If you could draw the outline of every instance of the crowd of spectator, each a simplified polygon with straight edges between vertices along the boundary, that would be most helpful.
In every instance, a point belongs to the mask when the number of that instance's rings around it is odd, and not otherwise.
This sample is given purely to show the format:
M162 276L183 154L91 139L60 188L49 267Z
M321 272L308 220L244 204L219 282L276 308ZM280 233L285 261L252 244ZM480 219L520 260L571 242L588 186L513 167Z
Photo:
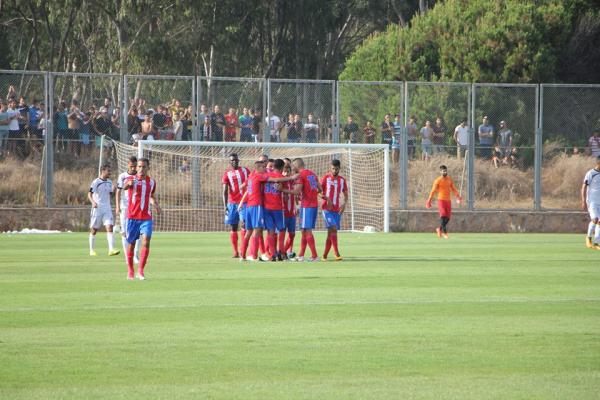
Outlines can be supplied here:
M261 109L249 107L221 109L220 105L209 106L201 104L196 114L191 105L183 105L179 99L173 99L169 102L151 106L143 99L130 99L127 115L122 119L120 107L109 98L104 98L100 105L94 102L85 109L81 108L78 99L60 100L53 107L53 135L56 151L81 156L89 155L94 147L99 149L101 136L117 140L121 139L121 123L125 123L127 142L135 145L138 140L192 140L194 116L197 121L199 140L205 141L250 142L260 142L268 138L263 137L263 117ZM398 164L402 145L402 134L406 133L407 154L410 160L418 159L427 160L435 154L455 154L459 158L464 158L469 146L470 128L465 117L453 130L448 129L440 116L420 122L412 115L404 125L401 115L388 113L379 124L370 119L360 125L353 115L348 115L339 127L339 141L346 143L387 143L392 151L392 161ZM6 100L0 100L0 157L11 154L24 158L32 154L41 154L45 135L45 104L34 97L29 104L25 96L19 96L11 85ZM310 113L305 116L295 113L290 113L285 116L270 115L266 121L268 125L266 132L271 142L306 143L333 142L337 123L333 114L325 121ZM494 167L515 166L519 161L519 152L514 142L514 134L504 119L498 123L498 129L492 124L488 116L483 116L475 132L475 144L476 156L485 160L490 160ZM573 154L585 154L600 157L600 137L598 132L593 132L584 149L573 148Z

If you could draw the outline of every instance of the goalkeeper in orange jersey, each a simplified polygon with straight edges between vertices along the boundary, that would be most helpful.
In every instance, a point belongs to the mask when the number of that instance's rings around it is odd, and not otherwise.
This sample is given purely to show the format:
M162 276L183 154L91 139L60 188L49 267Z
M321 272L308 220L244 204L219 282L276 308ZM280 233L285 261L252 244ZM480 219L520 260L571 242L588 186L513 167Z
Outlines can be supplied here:
M456 188L452 179L448 174L447 167L441 164L440 169L441 176L436 179L433 184L432 189L427 200L426 205L427 209L432 207L432 199L436 192L437 193L438 205L440 220L440 226L435 229L438 237L448 239L447 226L451 216L451 192L457 197L457 202L459 205L462 199L457 189Z

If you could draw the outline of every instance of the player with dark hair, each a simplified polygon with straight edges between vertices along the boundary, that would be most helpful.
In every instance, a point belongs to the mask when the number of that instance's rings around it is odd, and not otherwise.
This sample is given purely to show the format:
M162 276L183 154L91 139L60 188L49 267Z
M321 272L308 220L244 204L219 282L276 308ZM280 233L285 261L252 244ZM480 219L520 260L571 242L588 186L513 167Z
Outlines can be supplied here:
M439 215L441 220L440 225L436 230L438 237L448 239L447 225L451 217L451 192L457 197L458 204L462 199L452 179L448 174L447 167L441 164L440 169L441 176L434 181L432 188L426 203L426 208L431 208L433 196L437 193Z
M133 261L135 241L141 238L142 244L138 269L138 279L145 280L144 270L149 254L150 244L153 228L153 222L150 207L151 203L158 215L162 211L155 197L156 184L155 180L148 176L149 162L148 158L139 158L137 164L137 175L127 178L122 189L128 191L128 198L129 202L128 207L127 238L128 245L127 254L128 274L127 279L134 280L134 272Z
M113 248L114 244L113 231L114 220L110 201L113 191L113 185L110 179L111 167L106 164L101 167L100 176L91 183L88 198L92 205L90 225L89 250L91 256L96 256L95 245L95 239L97 231L101 226L105 226L107 234L108 247L110 256L118 255L120 251Z
M296 198L295 194L283 193L284 213L284 229L279 232L279 241L283 240L287 231L288 236L283 249L280 246L279 250L282 254L283 259L293 260L295 256L293 249L296 227ZM292 175L291 159L289 164L285 164L283 170L283 175L288 176ZM293 189L294 185L293 181L283 183L283 188L289 191Z
M322 188L316 175L310 170L305 168L304 162L301 158L297 158L292 161L293 172L299 175L292 190L281 189L285 193L297 195L302 195L301 200L301 211L300 209L302 237L300 250L297 259L299 261L304 261L304 255L307 244L310 249L312 257L308 260L313 262L319 260L316 249L314 237L312 232L316 225L316 219L318 211L318 194L322 192Z
M126 262L127 260L127 249L128 245L126 238L127 219L128 199L127 192L123 190L123 186L126 179L136 175L137 161L137 156L132 156L128 159L127 166L127 170L118 176L117 185L117 189L115 194L116 214L120 221L122 246ZM134 264L139 264L139 241L136 241L134 255Z
M321 207L325 225L328 231L328 234L322 259L326 262L329 251L333 247L336 262L342 260L338 247L337 233L340 228L341 222L341 218L348 200L348 187L346 179L339 175L341 164L339 160L335 159L330 162L330 171L322 177L321 184L323 191L323 202ZM344 202L340 201L343 196Z
M224 224L230 225L230 240L233 250L233 258L239 257L238 242L238 227L240 220L240 214L243 213L243 208L238 211L243 190L243 186L250 174L249 168L239 166L239 159L237 153L232 153L229 158L230 167L224 173L222 177L222 197L225 214ZM241 234L242 241L245 235L245 229L242 229Z

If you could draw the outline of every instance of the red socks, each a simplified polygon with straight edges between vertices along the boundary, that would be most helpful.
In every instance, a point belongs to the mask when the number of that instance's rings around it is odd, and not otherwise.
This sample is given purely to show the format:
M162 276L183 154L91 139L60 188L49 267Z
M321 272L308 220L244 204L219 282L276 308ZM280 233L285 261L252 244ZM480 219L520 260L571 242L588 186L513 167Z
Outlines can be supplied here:
M285 245L285 251L288 252L292 250L293 248L295 233L290 232L289 234L288 232L288 239Z
M278 246L277 248L279 252L281 255L285 255L286 254L285 247L285 231L281 231L278 235Z
M149 253L150 249L146 247L142 247L141 250L140 255L140 259L138 269L138 273L142 276L144 272L144 268L148 258Z
M126 255L128 271L128 275L129 279L134 277L134 265L133 261L134 255L134 250L132 246L131 251L128 247Z
M316 249L314 237L312 233L313 232L307 232L306 235L306 241L311 251L312 258L316 258L318 257Z
M330 240L333 247L334 252L336 256L339 256L340 254L338 248L337 232L332 232L330 235Z
M325 249L323 255L324 258L327 258L329 252L331 247L331 241L329 233L328 234L325 245Z
M232 245L234 255L237 255L238 253L238 232L236 231L230 231L230 241Z
M242 239L241 254L240 256L245 259L247 251L251 238L251 236L246 238L245 233Z
M263 234L261 233L262 234L258 237L259 241L259 247L261 254L265 254L266 253L265 248L265 244Z
M259 258L258 257L258 254L260 239L258 235L256 235L253 234L252 238L251 236L251 257L255 259Z
M299 257L303 257L306 249L307 243L305 231L302 231L301 235L301 241L300 250L298 254Z
M274 233L272 234L268 233L267 236L267 241L269 257L273 257L276 253L276 234Z

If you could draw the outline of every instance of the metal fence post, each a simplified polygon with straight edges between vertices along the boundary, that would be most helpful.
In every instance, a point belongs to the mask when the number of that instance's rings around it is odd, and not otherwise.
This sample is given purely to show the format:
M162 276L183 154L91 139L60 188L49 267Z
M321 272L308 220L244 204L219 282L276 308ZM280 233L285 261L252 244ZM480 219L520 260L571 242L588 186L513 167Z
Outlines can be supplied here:
M543 85L541 85L536 88L536 107L537 119L536 117L537 126L535 134L534 179L534 211L541 211L541 195L542 193L541 182L543 146L543 134L542 130L543 122Z
M334 121L338 121L338 117L337 116L339 113L338 94L337 85L338 87L338 82L336 81L332 81L332 113L335 114L334 119ZM337 126L332 126L332 132L332 136L336 136L333 133L337 130ZM331 121L331 116L328 116L328 120L333 124L333 121ZM338 140L339 138L339 132L338 134ZM339 124L336 125L339 126Z
M400 208L405 210L408 209L408 189L409 183L408 169L409 165L408 160L408 133L407 129L410 99L409 98L408 82L404 82L404 88L403 86L404 96L403 95L404 103L403 115L404 113L402 133L401 135L402 141L400 151L399 173L400 179Z
M44 148L45 156L45 164L44 168L45 174L45 199L46 207L51 207L53 203L54 153L53 139L54 137L53 130L54 132L53 125L54 109L53 96L51 97L52 90L50 88L53 86L51 73L47 72L44 75L44 93L46 105L44 112L47 112L45 122L45 144Z
M475 133L475 113L476 91L476 87L474 84L470 86L470 115L468 149L468 154L465 154L467 164L468 198L468 210L473 211L475 206L474 189L474 165Z
M121 130L121 142L126 143L128 142L128 130L127 123L129 108L130 107L129 102L128 78L125 74L122 78L123 84L123 102L124 106L123 113L125 116L125 121L124 123L125 131Z
M267 93L267 86L266 79L261 79L260 83L262 90L262 112L264 124L263 129L263 135L266 140L265 141L271 142L270 121L272 111L268 105L267 96L266 91Z

